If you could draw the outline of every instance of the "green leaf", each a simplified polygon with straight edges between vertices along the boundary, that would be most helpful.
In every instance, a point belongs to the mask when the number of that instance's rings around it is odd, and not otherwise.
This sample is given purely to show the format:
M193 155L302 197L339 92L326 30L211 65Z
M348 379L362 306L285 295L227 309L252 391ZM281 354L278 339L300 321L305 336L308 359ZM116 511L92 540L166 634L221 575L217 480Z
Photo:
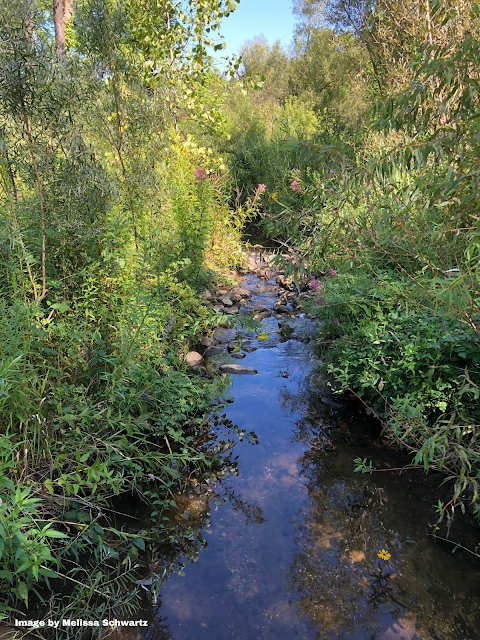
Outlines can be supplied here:
M20 598L24 601L26 606L28 606L28 589L27 585L23 582L18 582L17 592Z
M65 311L70 310L70 307L69 307L67 302L63 301L64 302L52 304L51 307L52 308L58 310L60 313L64 313Z
M13 491L15 488L15 487L14 483L10 480L6 478L0 478L0 486L3 487L4 487Z
M136 538L133 540L133 544L137 547L143 551L145 551L145 541L141 538Z
M54 571L50 569L42 567L40 567L38 573L42 576L49 578L59 578L60 576Z
M48 537L60 539L64 539L70 537L66 534L49 528L50 529L45 530L45 529L42 531L43 535Z

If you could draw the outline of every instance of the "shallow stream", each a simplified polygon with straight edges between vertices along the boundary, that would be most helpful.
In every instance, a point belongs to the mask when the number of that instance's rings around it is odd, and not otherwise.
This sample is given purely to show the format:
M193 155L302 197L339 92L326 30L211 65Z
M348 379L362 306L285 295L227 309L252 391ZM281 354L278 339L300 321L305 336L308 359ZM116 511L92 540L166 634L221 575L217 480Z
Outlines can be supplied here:
M383 444L377 427L357 404L335 398L311 383L317 363L307 336L315 331L314 323L301 315L287 319L296 332L283 342L274 316L263 320L268 338L262 341L254 333L242 332L256 349L237 361L226 351L214 358L214 363L238 363L257 369L258 375L233 375L226 415L242 431L256 433L258 445L243 441L235 446L239 475L231 475L219 486L186 498L177 518L203 523L208 544L199 554L197 562L186 565L183 577L175 575L163 585L156 605L141 613L149 622L148 628L114 632L121 639L182 640L333 640L475 640L480 638L480 562L473 556L428 536L436 517L431 505L437 498L436 482L420 470L379 472L367 475L354 472L354 458L373 460L375 469L402 468L409 460ZM276 299L274 283L249 274L241 284L255 292L247 307L263 305L271 308ZM480 542L480 530L467 523L463 540L467 546ZM235 330L223 329L216 339L225 345L234 338Z

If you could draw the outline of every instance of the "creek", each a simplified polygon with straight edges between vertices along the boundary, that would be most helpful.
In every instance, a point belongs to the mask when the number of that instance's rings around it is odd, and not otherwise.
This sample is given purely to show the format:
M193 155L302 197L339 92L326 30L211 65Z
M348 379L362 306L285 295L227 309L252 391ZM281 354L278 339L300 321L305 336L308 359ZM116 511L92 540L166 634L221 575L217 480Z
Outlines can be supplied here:
M313 355L315 324L301 313L286 319L295 330L286 340L281 336L275 316L263 319L267 339L245 329L240 331L253 349L240 361L224 350L207 365L214 368L223 363L239 363L258 370L257 375L233 375L224 419L238 426L239 433L255 432L258 445L244 439L235 446L236 469L215 486L208 485L177 500L179 529L188 522L202 531L207 543L179 577L175 572L161 588L157 601L140 613L150 623L146 629L116 630L112 637L124 640L144 639L161 640L333 640L475 640L480 638L480 560L467 552L429 536L437 517L431 505L437 501L439 481L417 469L363 474L354 472L354 458L372 460L375 469L394 469L409 463L407 456L386 446L375 423L356 402L334 396L314 376L318 359ZM247 274L240 284L254 292L245 310L257 305L271 308L277 298L274 281ZM480 543L480 528L467 520L458 534L467 546ZM221 329L216 336L217 343L224 347L235 338L236 329Z

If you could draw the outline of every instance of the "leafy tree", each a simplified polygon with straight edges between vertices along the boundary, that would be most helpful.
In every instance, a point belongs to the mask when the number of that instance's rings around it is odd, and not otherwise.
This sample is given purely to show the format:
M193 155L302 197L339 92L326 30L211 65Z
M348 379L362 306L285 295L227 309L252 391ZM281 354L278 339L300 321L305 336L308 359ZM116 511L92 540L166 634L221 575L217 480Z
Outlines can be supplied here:
M264 35L260 35L245 41L240 50L240 54L242 61L242 74L247 77L257 74L265 77L261 97L272 99L278 102L282 102L286 96L291 94L293 89L292 67L289 55L278 40L270 46Z

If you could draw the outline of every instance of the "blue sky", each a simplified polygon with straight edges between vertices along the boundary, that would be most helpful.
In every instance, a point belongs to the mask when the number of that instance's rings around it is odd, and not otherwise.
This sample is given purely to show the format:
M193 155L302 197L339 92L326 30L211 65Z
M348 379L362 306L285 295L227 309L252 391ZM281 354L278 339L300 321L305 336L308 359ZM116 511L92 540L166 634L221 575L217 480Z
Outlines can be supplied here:
M270 45L279 38L282 45L288 48L292 39L295 17L292 12L292 0L240 0L239 4L233 13L227 18L223 18L221 32L227 44L227 48L216 53L215 58L223 56L236 54L244 41L262 33L267 39Z

